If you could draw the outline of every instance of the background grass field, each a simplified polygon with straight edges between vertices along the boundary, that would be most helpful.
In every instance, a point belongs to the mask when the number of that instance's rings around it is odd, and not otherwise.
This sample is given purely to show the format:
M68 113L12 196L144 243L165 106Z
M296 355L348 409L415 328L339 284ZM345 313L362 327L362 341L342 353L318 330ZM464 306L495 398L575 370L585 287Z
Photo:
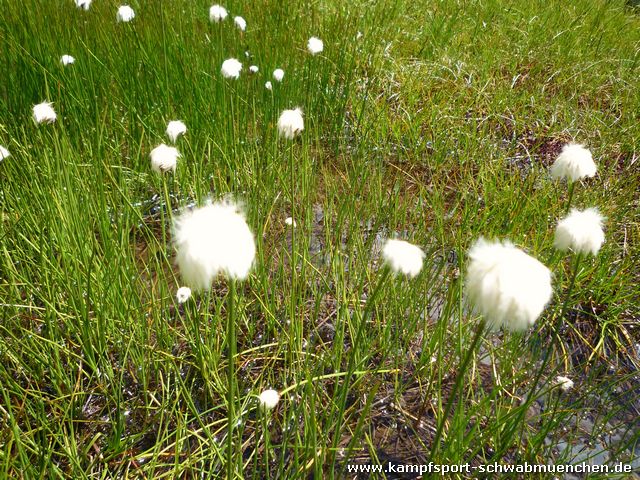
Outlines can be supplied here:
M0 162L0 470L1 478L223 478L226 464L226 283L222 279L208 292L178 306L174 295L181 284L171 241L171 220L185 207L230 195L243 201L258 247L255 269L239 289L237 378L242 409L238 427L237 474L250 478L352 478L347 463L528 463L627 462L639 469L640 267L640 163L637 159L639 133L640 16L621 1L338 1L296 2L289 0L226 1L227 10L248 20L244 34L231 23L210 24L207 1L132 1L137 17L129 24L116 23L117 2L95 0L88 12L76 8L71 0L4 1L0 26L0 141L12 154ZM466 250L480 236L509 239L553 269L555 299L528 334L487 334L465 375L448 419L442 414L479 319L464 305L463 288ZM599 255L582 261L574 289L568 292L571 257L553 252L553 229L567 206L567 185L550 179L548 168L565 142L586 143L598 163L599 175L576 186L573 206L597 206L606 217L607 240ZM424 270L416 279L391 278L383 284L367 316L363 308L379 278L381 242L396 236L420 245L427 254ZM182 154L175 175L159 176L151 171L148 153L162 141L168 120L183 119L189 131L176 145ZM281 111L298 106L305 112L305 132L294 142L279 141L275 124ZM30 117L33 104L51 100L60 118L52 125L36 125ZM256 395L270 386L284 395L271 413L260 412ZM231 56L245 65L238 81L223 80L219 66ZM310 35L324 39L324 53L313 57L305 51ZM574 390L562 394L552 381L558 373L574 379ZM74 55L76 63L65 68L59 63L61 54ZM270 78L277 66L286 71L282 84ZM298 225L293 236L284 219L293 214ZM433 441L438 424L445 426L439 443ZM368 322L356 343L360 322Z

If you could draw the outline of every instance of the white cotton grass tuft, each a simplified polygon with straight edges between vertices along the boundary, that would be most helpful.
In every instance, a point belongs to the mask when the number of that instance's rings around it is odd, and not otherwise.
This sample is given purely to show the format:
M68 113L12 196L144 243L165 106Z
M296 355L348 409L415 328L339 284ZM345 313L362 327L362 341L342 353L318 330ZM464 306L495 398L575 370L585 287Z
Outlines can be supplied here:
M153 149L150 153L151 166L154 171L158 173L164 173L168 171L175 172L178 159L181 155L175 147L168 146L165 144L161 144Z
M184 286L178 289L176 294L176 298L179 304L182 304L189 300L192 294L192 290L188 287Z
M210 21L216 23L220 22L225 20L228 15L227 9L219 5L214 5L210 7L209 14Z
M569 378L565 376L560 376L560 375L556 377L555 381L556 385L560 387L563 392L566 392L570 390L574 387L574 382Z
M278 68L274 70L272 75L273 75L274 80L279 81L277 82L282 82L285 73L283 72L285 71L280 68Z
M246 20L242 17L241 16L238 16L234 17L234 23L238 29L244 32L246 29L247 24Z
M265 410L270 410L276 407L279 402L280 398L280 394L276 390L272 389L267 389L260 394L259 397L260 406Z
M257 73L259 70L258 66L254 65L252 65L249 67L249 71L252 73Z
M571 143L564 146L562 151L553 164L550 169L551 175L555 178L565 178L569 181L573 182L586 177L593 177L597 171L597 167L593 160L591 152L582 145Z
M237 60L238 59L233 58L229 58L222 63L221 72L224 78L231 79L235 79L239 78L240 73L242 69L242 63Z
M286 225L294 227L294 228L297 227L297 223L295 221L292 217L287 217L284 221L284 222Z
M65 66L70 65L75 63L75 59L73 56L65 54L66 55L62 55L60 61L63 66Z
M52 123L56 121L57 117L56 113L52 107L52 103L48 102L43 102L38 104L33 107L33 117L36 123Z
M396 239L388 239L385 243L382 252L383 257L386 262L394 273L401 273L411 278L415 277L421 271L423 264L423 260L425 256L424 252L417 246L405 241Z
M265 84L265 88L270 91L273 89L272 83L270 81L266 81Z
M75 0L75 3L77 7L86 10L84 11L88 11L92 2L92 0Z
M119 6L116 17L118 22L129 22L135 18L135 13L133 9L128 5Z
M186 125L180 120L173 120L168 123L166 131L166 134L173 143L175 143L178 137L186 133L187 129Z
M503 328L514 331L523 331L535 323L552 296L551 273L547 267L509 242L489 242L481 237L469 250L469 262L466 275L466 294L470 305L483 315L489 327L493 329Z
M573 208L566 217L559 221L555 231L554 245L558 250L565 251L570 249L577 253L581 253L597 255L605 239L604 231L602 226L604 218L599 212L597 208L591 208L581 211Z
M308 51L313 55L315 55L322 52L324 47L323 42L322 40L316 37L312 37L308 39L307 47Z
M11 155L8 149L3 146L0 145L0 161L3 160Z
M284 110L280 116L277 125L278 131L280 136L290 140L294 138L304 130L304 123L302 111L299 107L292 110Z
M221 274L233 279L243 280L248 276L254 261L256 250L254 237L239 207L231 201L223 201L209 204L184 213L174 221L174 237L177 253L177 262L184 282L196 291L209 288L216 277Z

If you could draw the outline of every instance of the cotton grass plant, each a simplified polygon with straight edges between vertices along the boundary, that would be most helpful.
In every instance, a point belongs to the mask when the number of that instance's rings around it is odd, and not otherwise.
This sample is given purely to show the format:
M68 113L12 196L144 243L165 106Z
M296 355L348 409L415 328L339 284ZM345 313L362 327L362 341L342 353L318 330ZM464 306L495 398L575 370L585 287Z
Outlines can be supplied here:
M272 74L274 80L278 82L282 82L284 78L285 73L283 69L279 68L278 68L274 70Z
M79 9L84 9L82 10L88 11L91 5L92 1L93 0L74 0L76 5Z
M175 147L168 146L164 144L161 144L151 150L150 154L151 166L152 170L160 174L168 172L175 172L177 164L177 162L181 155Z
M73 56L66 54L61 56L60 63L64 66L66 66L71 65L75 63L75 59Z
M55 111L52 106L52 102L43 102L34 106L33 107L33 118L35 122L39 124L44 123L53 123L57 120L57 115Z
M176 256L181 275L186 284L196 291L208 290L219 275L224 276L228 281L226 337L228 354L227 399L227 478L234 478L238 467L234 429L238 421L238 393L236 374L236 353L237 349L236 330L237 313L236 308L236 282L246 279L253 265L256 253L254 237L238 205L229 201L208 204L192 211L187 211L174 221L174 235L177 254Z
M224 21L228 15L227 9L222 6L216 4L210 7L209 14L209 18L211 22L218 23Z
M173 120L168 123L166 131L166 135L168 136L171 142L175 144L178 138L183 135L187 132L187 128L183 121L177 120Z
M133 9L128 5L121 5L117 11L116 18L118 22L127 23L131 21L135 18L135 13Z
M550 171L553 178L566 180L569 186L569 197L567 203L566 212L571 206L576 181L595 176L597 168L590 151L580 144L569 143L563 147L562 151L551 167Z

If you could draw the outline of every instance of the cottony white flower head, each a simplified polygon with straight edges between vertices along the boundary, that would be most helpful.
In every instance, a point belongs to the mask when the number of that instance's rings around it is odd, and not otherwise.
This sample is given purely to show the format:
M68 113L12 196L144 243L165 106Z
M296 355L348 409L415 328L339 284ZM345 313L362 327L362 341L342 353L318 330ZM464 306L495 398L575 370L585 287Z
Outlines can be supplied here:
M558 385L562 390L562 391L566 392L570 390L574 387L574 383L572 380L565 376L557 376L555 380L557 386Z
M509 242L489 242L481 238L470 248L466 282L466 294L471 305L484 316L489 326L494 329L502 327L509 330L522 331L535 323L552 296L551 271L540 262L514 246Z
M221 68L221 72L223 76L228 79L235 79L239 78L240 72L242 68L242 63L235 58L231 58L224 61Z
M572 250L576 253L590 253L596 256L605 240L604 232L602 227L603 217L596 208L590 208L583 211L572 209L568 216L558 222L555 232L554 246L561 251Z
M10 151L9 153L8 149L3 146L0 145L0 161L10 156Z
M151 165L153 170L159 173L163 173L169 171L175 172L178 159L181 155L175 147L172 147L162 144L153 149L150 153Z
M85 10L86 11L88 10L91 4L92 0L75 0L76 6Z
M169 121L166 131L166 134L173 143L175 143L178 137L186 133L187 129L186 125L181 121L179 120Z
M272 389L269 389L262 392L259 396L259 401L262 408L266 410L270 410L274 408L278 403L280 399L280 395L277 391Z
M271 82L270 81L266 81L265 83L265 87L266 89L271 91L273 87Z
M323 51L323 41L320 39L316 37L311 37L308 41L307 48L309 52L313 55L315 55Z
M43 102L33 107L33 116L34 120L38 123L51 123L55 122L57 117L56 113L52 107L52 103L48 102Z
M244 18L240 16L236 16L235 18L234 16L234 22L238 29L239 29L244 32L246 29L247 24L245 19Z
M282 69L278 68L273 71L273 77L276 81L280 82L283 80L284 76L284 72Z
M256 250L254 238L244 216L237 205L231 202L217 202L183 213L174 223L174 235L177 252L177 262L184 280L192 289L201 290L209 288L217 275L222 274L233 279L246 279L254 262Z
M183 304L184 303L191 297L192 293L191 289L188 287L184 286L179 288L176 294L176 298L179 304Z
M217 23L225 20L228 14L227 10L223 7L219 5L214 5L210 7L209 13L209 17L211 22L215 22Z
M555 178L565 178L569 181L573 182L586 177L592 177L596 174L597 168L593 160L591 152L582 145L570 143L564 146L562 151L551 167L551 175Z
M135 15L135 13L133 9L128 5L123 5L118 8L117 15L117 21L120 22L128 22L134 19Z
M75 59L73 56L65 54L64 56L63 54L60 60L60 61L63 66L66 66L75 63Z
M287 217L284 222L285 222L285 224L289 226L295 227L298 225L292 217Z
M252 73L257 73L259 70L258 66L254 65L252 65L249 67L249 71Z
M424 252L417 246L405 241L396 239L388 239L385 243L382 253L384 259L394 273L401 273L413 278L419 273L423 265Z
M304 130L304 124L302 112L301 108L297 108L292 110L284 110L280 116L277 124L279 135L288 139L293 139Z

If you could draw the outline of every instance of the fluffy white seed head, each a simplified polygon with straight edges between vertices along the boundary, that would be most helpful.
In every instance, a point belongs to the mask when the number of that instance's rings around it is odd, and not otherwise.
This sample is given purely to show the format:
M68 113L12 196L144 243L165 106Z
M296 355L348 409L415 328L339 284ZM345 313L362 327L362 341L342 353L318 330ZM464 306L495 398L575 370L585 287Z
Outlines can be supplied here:
M266 89L271 91L273 87L271 82L270 81L266 81L265 83L265 87Z
M555 178L564 178L572 182L587 177L593 177L597 171L597 167L593 160L591 152L582 145L570 143L564 146L562 151L551 167L551 175Z
M469 250L469 262L466 277L466 295L471 306L484 316L489 326L494 329L503 328L514 331L523 331L535 323L552 296L551 271L540 262L514 246L509 242L489 242L481 237Z
M411 278L415 277L421 271L425 254L419 247L403 240L393 239L388 239L383 247L382 254L385 261L394 272L404 274Z
M166 131L166 134L173 143L175 143L178 137L186 133L187 129L186 125L181 121L179 120L169 121Z
M262 408L266 410L270 410L274 408L278 403L280 399L280 395L277 391L272 389L269 389L262 392L259 396L259 401Z
M163 173L169 171L175 172L178 159L181 155L175 147L168 146L164 144L161 144L153 149L150 153L151 166L154 171L158 173Z
M219 5L214 5L210 7L209 14L210 21L217 23L225 20L228 15L227 10L223 7Z
M129 22L135 18L135 13L133 9L128 5L119 6L116 17L118 22Z
M230 202L215 202L184 213L174 221L174 236L177 253L177 262L184 282L196 291L209 288L216 277L221 274L233 279L246 279L254 262L256 250L253 234L238 206Z
M57 116L50 102L43 102L33 107L33 117L36 123L52 123L56 121Z
M234 23L238 29L244 32L246 29L247 24L245 19L244 18L240 16L236 16L235 18L234 16Z
M308 39L307 47L308 51L313 55L315 55L323 51L323 41L320 39L316 37L312 37Z
M565 376L557 376L555 380L557 386L561 388L563 392L566 392L570 390L574 387L574 383L572 380Z
M290 226L295 227L298 225L292 217L287 217L284 221L286 225Z
M276 81L280 82L283 80L284 76L284 72L282 69L278 68L273 71L273 77Z
M73 56L65 54L66 55L62 55L60 61L63 66L71 65L71 64L75 63L75 59Z
M179 304L182 304L186 302L191 297L192 293L191 289L188 287L184 286L179 288L176 294L176 298Z
M221 68L221 72L224 78L231 79L235 79L239 78L240 72L242 68L242 63L235 58L231 58L224 61Z
M292 110L284 110L280 116L277 124L279 135L287 139L293 139L304 130L304 123L302 111L299 107Z
M554 246L561 251L572 250L576 253L590 253L596 256L605 240L604 232L602 227L603 221L603 217L596 208L590 208L583 211L572 209L568 216L559 221L555 231Z
M92 0L75 0L75 3L78 8L83 8L86 12L90 7Z
M259 70L258 66L254 65L252 65L249 67L249 71L252 73L257 73Z
M3 146L0 145L0 161L10 156L10 151L9 153L8 149Z

